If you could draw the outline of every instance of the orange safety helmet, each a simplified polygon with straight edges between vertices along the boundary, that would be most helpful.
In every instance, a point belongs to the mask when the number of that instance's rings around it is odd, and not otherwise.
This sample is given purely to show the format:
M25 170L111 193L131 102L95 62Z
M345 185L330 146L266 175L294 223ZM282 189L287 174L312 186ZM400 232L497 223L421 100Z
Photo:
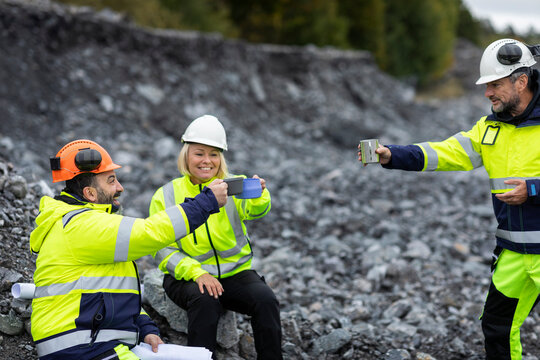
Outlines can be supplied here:
M71 142L65 145L56 155L56 157L50 157L50 163L52 172L53 182L56 182L69 180L82 173L93 173L97 174L108 171L120 168L121 166L114 163L106 150L98 144L90 140L80 139Z

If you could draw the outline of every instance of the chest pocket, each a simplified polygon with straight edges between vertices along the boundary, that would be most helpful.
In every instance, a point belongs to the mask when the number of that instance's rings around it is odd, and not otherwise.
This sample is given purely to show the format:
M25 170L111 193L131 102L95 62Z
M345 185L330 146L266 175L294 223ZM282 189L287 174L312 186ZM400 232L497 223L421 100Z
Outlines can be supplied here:
M500 126L496 126L488 125L484 133L481 144L484 145L494 145L495 143L500 130Z

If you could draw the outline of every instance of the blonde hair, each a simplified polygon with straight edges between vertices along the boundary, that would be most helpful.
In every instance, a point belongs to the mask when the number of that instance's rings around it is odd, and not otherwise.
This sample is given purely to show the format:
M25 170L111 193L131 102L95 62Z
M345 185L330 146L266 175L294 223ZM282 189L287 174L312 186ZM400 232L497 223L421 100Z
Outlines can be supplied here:
M184 144L178 156L177 162L177 166L179 171L182 175L191 177L193 175L189 172L188 165L188 154L190 143L184 143ZM219 167L216 177L222 179L227 177L229 173L228 174L228 169L226 161L222 151L218 149L219 150L220 164L220 169Z

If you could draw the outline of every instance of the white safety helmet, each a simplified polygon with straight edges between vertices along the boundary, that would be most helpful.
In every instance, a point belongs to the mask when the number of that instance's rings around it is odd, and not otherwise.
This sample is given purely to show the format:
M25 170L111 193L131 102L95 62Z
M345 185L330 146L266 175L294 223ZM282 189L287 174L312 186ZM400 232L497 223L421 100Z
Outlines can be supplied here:
M523 67L530 67L536 63L532 53L526 45L514 39L501 39L490 44L485 50L482 56L480 64L480 78L476 81L476 85L483 84L509 76L516 70Z
M227 150L227 146L226 133L224 128L220 121L216 117L209 115L204 115L192 121L183 134L181 140L185 143L198 143L210 146L216 147L222 150Z

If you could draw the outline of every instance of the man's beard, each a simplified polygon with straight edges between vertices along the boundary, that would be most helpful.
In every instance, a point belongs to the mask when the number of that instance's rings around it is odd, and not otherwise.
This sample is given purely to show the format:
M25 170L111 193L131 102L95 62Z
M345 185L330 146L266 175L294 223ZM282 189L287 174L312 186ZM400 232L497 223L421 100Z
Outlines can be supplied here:
M113 212L117 212L120 208L121 205L119 205L115 204L114 198L120 196L120 193L116 193L112 195L107 194L99 188L97 188L97 199L96 203L101 204L111 204L112 206L112 210Z
M493 107L493 112L500 113L506 113L510 114L515 110L517 109L520 102L520 98L519 98L518 94L514 94L509 100L508 102L503 102L503 101L499 99L501 105L497 107L498 108Z

